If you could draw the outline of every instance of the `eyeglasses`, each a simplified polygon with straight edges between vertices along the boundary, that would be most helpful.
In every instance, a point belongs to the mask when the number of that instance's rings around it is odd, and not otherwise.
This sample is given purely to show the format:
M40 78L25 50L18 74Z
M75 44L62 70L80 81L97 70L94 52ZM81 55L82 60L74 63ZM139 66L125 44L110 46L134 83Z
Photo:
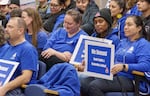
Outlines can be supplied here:
M59 4L50 3L50 5L49 3L50 7L56 8L60 6Z

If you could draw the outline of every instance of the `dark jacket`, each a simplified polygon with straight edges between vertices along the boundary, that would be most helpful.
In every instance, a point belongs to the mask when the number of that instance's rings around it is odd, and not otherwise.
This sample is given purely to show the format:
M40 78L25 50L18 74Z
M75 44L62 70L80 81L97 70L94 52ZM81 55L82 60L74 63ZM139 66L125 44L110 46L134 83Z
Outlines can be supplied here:
M62 18L60 16L65 14L65 10L63 10L55 14L50 14L52 13L47 14L48 19L43 23L43 28L47 31L51 33L54 29L54 28L56 25L55 26L56 22L59 22L59 24L62 24L63 20L61 20L65 18L64 17L63 15ZM56 26L59 27L59 26L60 25ZM60 20L60 18L61 18L61 19ZM56 29L57 29L57 28L56 27Z
M145 29L148 42L149 40L150 42L150 14L149 16L143 19Z
M87 7L87 8L83 14L82 21L82 23L81 28L90 35L93 33L94 26L93 23L93 19L95 15L99 10L99 8L94 1L91 1Z

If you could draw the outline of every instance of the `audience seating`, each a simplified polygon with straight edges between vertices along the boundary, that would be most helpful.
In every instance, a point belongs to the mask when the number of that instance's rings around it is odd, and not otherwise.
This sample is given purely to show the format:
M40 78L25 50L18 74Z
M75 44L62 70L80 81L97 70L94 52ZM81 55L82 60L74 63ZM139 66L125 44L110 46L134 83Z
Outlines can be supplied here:
M108 92L104 95L107 96L142 96L144 95L140 95L139 90L139 85L140 81L144 81L149 82L145 77L143 72L135 71L134 71L131 73L135 75L135 87L134 85L135 89L135 92L125 92L127 93L121 92ZM147 96L146 94L145 96Z
M24 87L26 87L25 92L26 96L59 96L59 92L55 90L52 90L48 89L42 85L37 84L34 84L27 86L24 85ZM132 74L134 74L136 79L135 80L135 92L125 92L127 93L119 92L108 92L104 95L107 96L142 96L140 95L139 94L139 89L138 91L139 83L142 79L143 80L147 82L150 82L144 77L144 73L143 72L133 71ZM42 74L44 73L39 73ZM45 67L44 68L45 70Z
M39 60L38 62L39 64L39 69L37 79L39 80L46 72L46 64L43 62Z

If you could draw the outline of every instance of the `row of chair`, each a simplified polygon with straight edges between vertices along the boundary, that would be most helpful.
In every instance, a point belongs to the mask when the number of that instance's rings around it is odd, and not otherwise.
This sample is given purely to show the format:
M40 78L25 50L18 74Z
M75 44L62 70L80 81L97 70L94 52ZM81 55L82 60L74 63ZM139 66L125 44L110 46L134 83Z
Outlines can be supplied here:
M58 96L60 95L58 91L56 90L52 90L48 89L42 85L38 84L34 84L30 85L23 85L22 87L26 89L24 91L26 96ZM143 80L145 80L144 75L144 73L142 72L133 71L132 73L134 74L136 79L135 80L135 92L129 92L125 93L121 92L108 92L104 95L107 96L127 96L125 95L130 96L140 96L139 93L139 89L138 89L140 81ZM46 67L45 63L44 63L41 61L39 61L39 72L38 79L40 79L46 72ZM58 66L56 65L58 64L54 65L54 66ZM147 82L149 82L148 79ZM76 78L78 78L77 76Z

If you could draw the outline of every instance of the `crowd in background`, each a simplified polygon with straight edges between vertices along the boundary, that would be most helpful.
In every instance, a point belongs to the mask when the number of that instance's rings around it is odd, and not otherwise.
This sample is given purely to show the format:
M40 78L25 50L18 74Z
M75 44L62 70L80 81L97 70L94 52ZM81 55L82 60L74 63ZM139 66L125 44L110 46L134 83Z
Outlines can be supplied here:
M105 93L111 91L122 91L119 82L122 82L123 87L128 91L134 91L134 84L132 81L135 79L131 73L133 70L145 72L150 72L150 42L150 0L108 0L105 8L101 8L96 4L94 0L38 0L38 5L34 8L29 8L21 9L20 0L0 0L0 24L1 22L0 31L0 59L4 59L19 62L20 64L11 79L9 83L4 86L0 86L0 96L10 96L17 91L19 95L13 95L16 96L24 96L19 87L23 84L27 84L36 83L36 77L38 72L38 68L37 68L39 60L45 63L48 71L53 66L58 63L69 62L79 39L80 35L93 36L91 37L102 38L112 40L112 42L115 46L115 64L111 70L111 73L113 73L114 77L113 81L97 78L86 76L79 76L81 86L79 90L82 96L105 96ZM82 64L78 68L79 71L83 71L86 64L85 65L84 58ZM77 94L72 96L78 96ZM16 82L21 82L17 84Z

